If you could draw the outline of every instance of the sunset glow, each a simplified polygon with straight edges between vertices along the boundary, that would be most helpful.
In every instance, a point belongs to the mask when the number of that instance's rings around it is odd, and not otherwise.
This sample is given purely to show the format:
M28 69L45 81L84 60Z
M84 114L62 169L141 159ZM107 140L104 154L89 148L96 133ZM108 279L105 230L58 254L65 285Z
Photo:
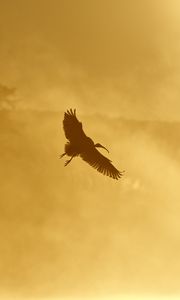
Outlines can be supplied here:
M180 173L180 6L179 0L50 0L1 0L0 9L0 210L0 232L1 236L0 257L0 299L4 300L77 300L152 300L180 299L180 203L179 177ZM118 181L97 172L79 157L75 157L69 165L64 168L65 158L57 159L64 151L64 145L67 141L63 129L64 111L76 108L78 120L82 123L84 131L95 143L99 143L107 147L109 153L98 150L109 159L118 170L125 170L124 175Z

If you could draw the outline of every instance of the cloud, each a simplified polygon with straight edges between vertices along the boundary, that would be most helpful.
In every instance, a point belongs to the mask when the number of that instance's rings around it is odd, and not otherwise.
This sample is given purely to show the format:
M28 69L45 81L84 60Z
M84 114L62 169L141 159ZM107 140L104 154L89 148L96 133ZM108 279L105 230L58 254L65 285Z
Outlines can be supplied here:
M59 153L63 152L63 147L65 140L63 132L59 127L62 114L49 112L26 112L9 113L9 126L3 127L1 138L4 138L1 149L1 167L0 176L2 185L1 192L1 234L3 241L1 249L1 289L7 292L26 297L33 294L37 297L49 295L53 296L74 295L108 295L114 292L122 294L130 291L135 294L152 292L161 294L179 291L179 267L178 263L179 219L178 210L179 196L179 154L176 150L177 136L172 134L180 131L177 123L176 128L167 123L124 121L120 119L94 116L83 116L83 123L86 133L109 148L110 152L110 157L117 168L126 170L124 177L118 182L100 174L79 158L74 159L68 167L64 168L64 161L57 158ZM13 134L10 127L13 123Z
M177 12L177 2L166 1L166 5L160 1L138 1L134 3L114 1L90 1L85 3L79 0L75 5L73 1L63 1L59 2L54 0L45 4L40 1L26 5L20 0L12 3L5 1L2 7L2 44L0 52L1 62L1 70L0 79L3 84L17 86L23 108L29 108L47 110L60 110L75 105L80 111L92 113L99 111L108 115L120 115L125 118L146 119L179 120L179 54L180 49L178 36L180 31L179 18ZM41 10L43 6L43 14Z

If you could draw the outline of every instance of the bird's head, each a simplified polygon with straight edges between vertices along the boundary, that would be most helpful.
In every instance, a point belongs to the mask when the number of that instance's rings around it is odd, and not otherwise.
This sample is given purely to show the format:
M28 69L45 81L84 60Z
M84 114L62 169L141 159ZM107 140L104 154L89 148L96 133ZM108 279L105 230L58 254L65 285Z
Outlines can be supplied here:
M105 149L109 154L109 151L103 146L99 143L97 143L94 145L97 149L97 147Z

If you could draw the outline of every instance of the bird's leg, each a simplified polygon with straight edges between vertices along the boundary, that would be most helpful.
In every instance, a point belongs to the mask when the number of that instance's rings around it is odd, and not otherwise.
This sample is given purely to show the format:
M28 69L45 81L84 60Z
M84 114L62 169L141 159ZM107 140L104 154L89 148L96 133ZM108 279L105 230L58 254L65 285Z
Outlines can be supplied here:
M74 156L72 156L71 159L66 161L64 166L66 166L70 163Z
M66 153L61 154L63 155L59 155L58 159L59 157L59 159L66 155Z

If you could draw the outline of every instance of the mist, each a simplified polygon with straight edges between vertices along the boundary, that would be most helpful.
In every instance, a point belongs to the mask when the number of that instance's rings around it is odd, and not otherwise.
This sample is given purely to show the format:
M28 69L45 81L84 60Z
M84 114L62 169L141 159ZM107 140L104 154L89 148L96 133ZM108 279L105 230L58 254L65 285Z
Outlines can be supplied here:
M0 294L3 299L64 299L123 299L159 299L174 298L179 295L179 247L180 222L179 217L179 205L180 193L179 186L180 162L179 140L180 136L179 101L179 36L180 30L178 1L120 1L28 1L8 1L1 2L0 19L0 36L1 40L0 57L1 68L0 75L0 139L1 146L0 153L0 207L0 230L2 242L0 249ZM107 156L120 171L125 170L124 176L118 181L100 174L79 158L75 158L68 166L64 167L65 160L57 157L64 152L65 137L62 126L64 111L70 108L76 109L78 119L82 121L85 132L94 142L103 144L111 152ZM2 91L13 91L10 99Z
M176 151L177 135L173 136L179 126L165 123L126 121L118 119L110 119L81 115L80 119L84 121L84 130L97 141L107 145L114 163L120 170L125 169L125 176L119 181L115 181L98 173L78 158L74 159L70 165L65 168L63 160L58 160L58 155L62 153L65 140L60 122L64 113L22 113L18 112L9 114L9 125L13 123L13 132L8 128L1 131L2 146L1 151L1 234L3 241L1 248L1 290L7 290L7 294L30 296L76 296L104 296L116 294L162 294L179 292L178 276L179 272L178 258L179 254L179 191L178 187L179 163L179 151ZM169 131L169 139L164 139L163 134ZM97 121L99 125L97 130Z
M2 1L1 8L1 47L0 52L1 66L0 79L2 83L17 87L20 100L19 108L46 110L64 110L68 107L78 107L81 112L94 114L100 111L104 114L113 116L117 115L125 118L147 120L158 120L179 121L179 56L180 48L179 41L180 27L178 9L179 5L177 1L143 1L139 0L134 3L130 1L83 1L79 0L75 3L71 1L25 1L16 0L12 3L11 1Z

